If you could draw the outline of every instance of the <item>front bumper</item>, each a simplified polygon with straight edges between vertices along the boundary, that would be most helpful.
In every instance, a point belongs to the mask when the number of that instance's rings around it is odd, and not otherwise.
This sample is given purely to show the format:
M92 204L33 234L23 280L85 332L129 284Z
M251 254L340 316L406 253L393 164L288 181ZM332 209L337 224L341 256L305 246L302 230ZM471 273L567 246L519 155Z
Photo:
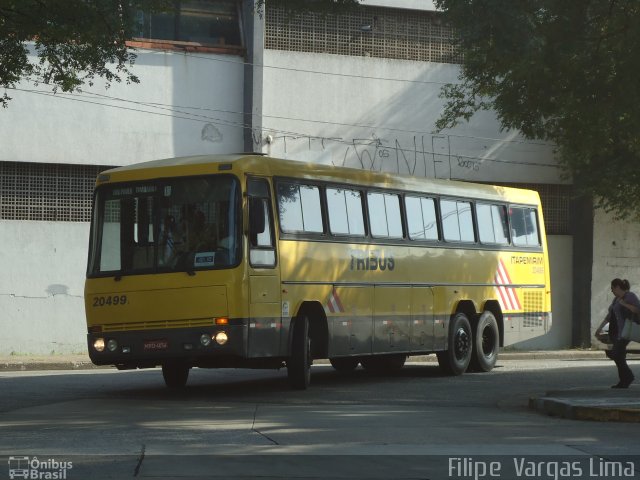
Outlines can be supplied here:
M189 328L102 332L87 334L87 340L89 355L93 363L97 365L115 365L122 368L135 368L152 367L171 361L182 361L195 366L201 363L212 363L215 359L234 358L245 358L247 353L247 325L226 325L228 326L193 327ZM218 332L225 332L227 336L227 342L223 345L217 344L215 337ZM94 345L97 339L102 339L105 346L103 351L97 351ZM203 345L200 338L205 334L213 338L208 346ZM115 341L116 347L111 351L107 346L110 341Z

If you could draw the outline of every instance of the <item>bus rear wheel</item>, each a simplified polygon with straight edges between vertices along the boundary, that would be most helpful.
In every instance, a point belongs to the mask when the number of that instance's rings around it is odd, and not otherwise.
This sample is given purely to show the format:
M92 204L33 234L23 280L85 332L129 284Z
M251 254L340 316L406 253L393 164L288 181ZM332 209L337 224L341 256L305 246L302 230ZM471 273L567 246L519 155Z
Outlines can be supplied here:
M462 375L467 369L471 360L473 348L472 343L473 336L469 320L465 314L460 312L453 317L450 324L448 342L448 347L446 351L437 352L437 356L440 367L444 372L450 375Z
M292 341L289 359L287 361L287 369L288 377L291 387L295 389L302 390L307 389L310 383L310 369L312 361L311 356L311 349L309 333L309 318L305 315L298 317L293 327Z
M352 357L342 357L338 358L331 358L330 361L331 364L335 370L344 372L348 371L352 371L356 369L359 363L359 359Z
M497 360L499 348L499 334L498 325L494 315L490 311L485 311L479 318L473 345L473 352L470 366L474 371L485 372L491 371L494 367Z
M171 389L180 389L185 387L189 374L190 368L188 365L180 363L166 363L162 365L162 373L166 386Z

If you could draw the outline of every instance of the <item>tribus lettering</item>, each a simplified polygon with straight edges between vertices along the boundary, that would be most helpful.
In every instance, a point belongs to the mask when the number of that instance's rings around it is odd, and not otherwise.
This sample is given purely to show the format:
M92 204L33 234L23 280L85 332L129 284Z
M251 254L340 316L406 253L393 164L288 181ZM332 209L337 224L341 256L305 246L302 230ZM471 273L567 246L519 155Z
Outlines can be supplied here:
M390 271L394 270L395 264L393 257L384 255L384 252L372 251L367 255L367 252L352 252L351 257L350 270L368 270L372 271L379 270L384 271L388 269Z

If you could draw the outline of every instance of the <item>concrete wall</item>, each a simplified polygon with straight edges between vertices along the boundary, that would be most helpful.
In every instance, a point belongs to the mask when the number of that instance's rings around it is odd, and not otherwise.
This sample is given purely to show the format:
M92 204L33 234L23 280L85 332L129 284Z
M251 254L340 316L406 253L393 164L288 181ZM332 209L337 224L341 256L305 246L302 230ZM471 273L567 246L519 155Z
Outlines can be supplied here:
M265 131L256 145L275 156L431 177L492 181L556 183L559 175L550 146L526 141L513 132L501 132L492 113L478 114L470 124L438 136L431 133L443 102L437 97L442 83L456 81L457 66L371 58L358 58L266 50L264 54L264 87L261 101ZM0 161L11 161L119 165L158 158L193 154L243 151L243 97L244 67L239 57L140 51L134 72L141 78L141 85L115 85L105 92L99 84L80 95L44 95L31 92L12 91L13 101L0 115ZM0 277L0 354L83 351L85 334L82 288L85 273L88 224L0 221L1 261L5 273ZM554 301L554 311L562 306L560 301Z
M86 328L84 313L83 291L86 265L89 225L83 223L1 221L0 226L0 264L3 270L0 279L0 355L32 353L39 354L86 352L85 342Z
M263 149L275 156L429 177L452 178L481 181L559 183L559 171L550 145L525 140L515 132L501 132L495 116L491 112L478 113L471 122L437 135L432 133L443 106L443 100L438 97L443 83L456 81L460 69L454 65L399 60L266 50L264 54Z
M495 182L559 183L559 173L551 147L541 142L530 142L519 136L517 132L501 132L495 116L489 112L476 114L470 123L440 134L434 134L435 123L444 105L439 93L443 83L456 82L459 68L453 65L372 58L365 58L266 50L264 54L264 101L263 106L264 150L274 156L426 177L449 178ZM546 336L515 345L516 349L546 349L571 347L572 337L572 236L549 237L552 282L553 328Z
M640 258L638 247L640 236L640 223L634 222L615 220L612 215L606 213L601 210L596 210L594 224L594 241L592 289L591 308L591 337L600 323L606 315L608 307L613 299L610 289L610 281L615 278L628 279L631 285L631 290L640 296ZM604 346L598 342L593 340L600 348Z
M571 281L573 266L573 236L556 236L550 235L547 239L549 254L552 310L553 318L552 328L547 334L540 337L516 344L511 347L516 350L559 349L571 348L572 342L572 314L573 310L572 299L573 286Z
M98 81L94 87L86 87L81 94L52 94L48 87L23 84L7 93L13 98L7 109L0 110L0 161L106 165L124 165L153 159L195 154L243 152L243 101L244 65L241 57L140 50L133 72L140 77L141 84L115 84L107 91ZM89 227L88 223L19 222L0 220L0 266L0 354L21 353L47 354L85 351L85 325L83 295Z
M139 84L113 84L107 91L99 80L93 87L83 87L83 92L70 95L59 92L53 96L50 88L42 85L38 87L25 83L19 85L19 89L6 92L13 98L8 108L0 112L0 161L17 161L73 164L122 165L160 158L196 154L238 152L243 150L243 96L244 68L242 57L205 54L190 55L174 52L139 50L136 63L132 70L141 79Z
M0 310L3 314L0 318L0 355L31 353L41 354L83 352L85 348L85 326L83 294L88 238L88 225L76 223L3 221L0 231L0 241L2 245L11 245L15 248L0 250L0 264L6 266L0 280ZM548 240L550 256L552 289L553 325L548 335L513 346L517 349L544 349L567 348L571 343L571 284L565 280L571 275L572 238L567 236L549 236ZM609 295L605 297L598 307L607 308Z

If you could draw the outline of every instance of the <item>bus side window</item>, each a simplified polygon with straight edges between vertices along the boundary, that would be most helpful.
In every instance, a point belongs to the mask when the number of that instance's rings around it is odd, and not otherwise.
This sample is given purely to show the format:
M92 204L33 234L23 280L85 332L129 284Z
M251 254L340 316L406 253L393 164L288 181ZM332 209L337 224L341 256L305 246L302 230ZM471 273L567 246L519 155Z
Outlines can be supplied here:
M406 212L409 231L409 238L413 240L439 240L437 225L437 220L436 213L434 198L406 196L405 201Z
M264 199L256 198L251 198L249 213L251 244L258 247L258 236L264 233L266 226L263 202L264 204Z
M401 220L400 200L398 195L374 192L367 194L368 211L371 231L371 235L376 238L391 238L396 239L403 238L403 232Z
M326 192L328 211L329 225L331 233L335 235L341 235L364 236L365 233L361 194L359 191L339 188L327 188Z
M540 242L536 211L534 208L518 207L510 207L510 218L513 242L517 246L539 246Z
M478 203L476 206L476 213L478 225L479 237L482 244L491 244L508 245L508 227L506 209L505 205L491 205Z
M466 201L446 200L441 200L441 211L444 237L446 241L463 242L474 242L475 238L473 226L473 219L471 211L471 203Z
M283 232L288 233L324 233L324 228L322 218L320 194L320 190L317 186L305 185L283 182L279 182L277 186L277 191L280 225Z
M265 198L250 197L249 204L249 230L250 262L252 266L265 267L271 267L275 266L275 249L274 245L272 224L270 212L269 199Z

